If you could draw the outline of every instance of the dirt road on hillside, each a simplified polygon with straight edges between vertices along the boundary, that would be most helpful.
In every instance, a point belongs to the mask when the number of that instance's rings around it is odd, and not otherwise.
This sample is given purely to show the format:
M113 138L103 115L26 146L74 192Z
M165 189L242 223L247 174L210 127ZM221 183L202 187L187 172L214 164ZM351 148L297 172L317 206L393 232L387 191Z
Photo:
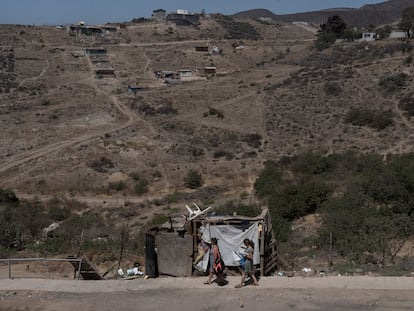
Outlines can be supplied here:
M249 286L235 290L234 285L239 281L238 277L229 277L229 285L222 287L215 285L204 285L205 278L175 278L139 279L127 281L90 281L22 279L10 280L4 279L0 280L0 311L33 310L57 310L61 311L78 310L167 310L171 311L192 310L238 310L242 308L249 310L387 310L414 310L414 278L367 277L284 278L270 277L260 279L260 287Z

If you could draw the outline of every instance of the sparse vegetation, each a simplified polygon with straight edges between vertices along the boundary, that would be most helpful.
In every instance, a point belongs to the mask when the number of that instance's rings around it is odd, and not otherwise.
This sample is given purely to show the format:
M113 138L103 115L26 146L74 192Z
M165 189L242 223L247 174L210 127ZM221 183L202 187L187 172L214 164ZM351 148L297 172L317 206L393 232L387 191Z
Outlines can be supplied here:
M342 91L342 90L341 86L337 83L331 82L326 82L324 86L324 90L326 94L334 96L338 96Z
M229 16L225 16L220 14L213 16L217 22L221 24L223 28L228 32L226 39L230 39L241 40L245 39L248 40L256 40L261 39L260 33L250 24L246 22L237 21Z
M68 208L64 207L63 207L54 206L49 209L48 215L50 218L51 219L55 221L62 221L70 217L71 213L71 212Z
M109 169L114 168L114 163L109 159L105 157L101 157L101 158L92 161L87 165L96 171L99 172L105 172Z
M249 146L256 149L260 148L261 144L262 144L261 139L262 141L262 137L260 134L254 133L255 134L250 134L243 137L242 141L246 142L248 146Z
M184 180L185 184L188 188L195 189L200 187L203 185L203 181L201 173L200 173L196 170L190 169L192 170L189 170Z
M134 190L137 195L142 195L148 192L148 181L144 179L142 179L136 182L135 186Z
M216 158L220 158L224 157L228 160L232 160L235 157L234 154L228 151L222 150L218 150L214 152L213 157Z
M414 116L414 94L409 94L400 99L399 104L399 108L404 111L405 111L408 116L410 117Z
M169 217L164 214L162 214L156 213L152 218L150 222L149 221L149 225L155 226L164 224L166 222L169 220Z
M115 190L116 191L121 191L127 188L127 186L125 182L123 181L119 181L117 182L109 183L108 188L111 189Z
M215 208L214 210L217 215L233 215L233 214L241 216L255 217L261 214L261 207L257 205L246 205L239 202L229 201L228 200L225 204Z
M183 194L179 192L175 192L171 194L170 194L166 197L167 203L169 203L170 204L179 202L183 198Z
M393 93L402 88L406 86L408 75L404 73L400 73L390 76L384 77L380 80L379 84L382 89L388 93Z
M222 119L224 118L224 114L221 110L211 107L210 106L208 113L208 115L213 116L217 116L217 118Z
M394 124L393 118L394 114L390 111L385 111L375 110L364 108L353 108L346 114L345 118L345 122L353 125L360 126L366 126L371 127L378 130L382 130Z

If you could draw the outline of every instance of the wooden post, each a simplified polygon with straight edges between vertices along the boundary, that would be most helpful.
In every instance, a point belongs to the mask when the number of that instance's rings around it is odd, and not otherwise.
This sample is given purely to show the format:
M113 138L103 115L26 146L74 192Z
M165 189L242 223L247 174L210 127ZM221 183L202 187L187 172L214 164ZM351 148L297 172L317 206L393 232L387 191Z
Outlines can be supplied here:
M79 264L77 274L78 274L77 278L80 279L81 273L80 274L81 271L82 259L79 259L78 263L79 261Z
M11 280L11 261L9 258L8 263L9 280L10 278Z
M48 274L48 278L50 278L50 274L48 268L47 258L45 258L45 261L44 259L46 273Z
M195 258L194 256L196 251L198 250L197 245L198 239L197 228L197 224L195 220L192 220L192 227L193 243L193 263Z
M333 240L333 236L332 232L330 232L329 239L329 267L332 267L333 263L332 265L332 256Z
M78 251L77 253L77 257L79 257L80 256L83 242L84 233L84 229L82 229L80 238L79 243Z
M121 240L120 251L118 265L118 269L120 268L123 256L124 248L124 242L125 232L125 228L123 228L121 232Z
M261 221L259 225L261 226L260 239L260 270L261 276L264 276L265 272L265 235L264 230L265 232L265 227L263 223L263 221Z

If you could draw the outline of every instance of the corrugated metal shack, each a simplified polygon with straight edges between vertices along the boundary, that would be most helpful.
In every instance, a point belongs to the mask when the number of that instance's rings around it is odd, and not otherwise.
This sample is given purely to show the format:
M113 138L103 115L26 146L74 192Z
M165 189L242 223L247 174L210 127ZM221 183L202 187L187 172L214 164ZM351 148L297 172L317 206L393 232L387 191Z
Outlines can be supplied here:
M192 263L202 236L201 228L208 226L214 226L218 228L224 228L225 226L246 227L257 223L258 237L258 249L260 257L259 263L257 267L261 275L268 275L276 269L277 265L276 242L274 237L270 215L267 209L263 209L262 213L255 217L235 216L212 216L210 215L197 217L191 221L187 221L183 218L171 218L169 222L161 226L149 230L147 234L146 253L146 273L151 276L156 276L157 273L175 276L191 276L193 272L193 268ZM153 241L150 246L147 241Z

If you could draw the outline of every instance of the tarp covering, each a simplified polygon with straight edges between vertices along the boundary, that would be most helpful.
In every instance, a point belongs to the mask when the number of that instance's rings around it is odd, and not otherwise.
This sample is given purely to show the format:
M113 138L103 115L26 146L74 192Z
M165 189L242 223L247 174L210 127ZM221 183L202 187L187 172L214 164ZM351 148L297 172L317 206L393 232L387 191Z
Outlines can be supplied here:
M214 237L218 239L218 246L223 259L226 266L240 266L239 262L241 258L240 255L243 251L242 246L244 246L243 240L247 238L253 241L255 246L254 249L254 255L253 262L255 265L260 263L259 240L259 227L257 222L249 226L247 225L208 225L199 229L202 233L202 239L207 242L210 242L211 238ZM208 263L208 253L207 252L201 263L200 261L199 267L206 271Z

